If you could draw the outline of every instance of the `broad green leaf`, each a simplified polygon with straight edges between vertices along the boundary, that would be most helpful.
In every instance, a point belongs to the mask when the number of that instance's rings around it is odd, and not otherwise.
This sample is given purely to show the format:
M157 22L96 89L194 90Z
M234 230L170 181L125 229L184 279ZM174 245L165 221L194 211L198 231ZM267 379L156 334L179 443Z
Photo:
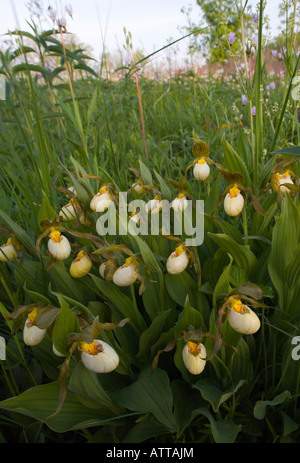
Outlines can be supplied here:
M68 389L81 397L81 400L86 406L100 410L106 408L114 412L114 414L121 414L123 410L115 406L112 399L102 386L100 380L100 376L84 367L81 361L76 366L71 375L70 380L68 385Z
M227 296L231 289L230 284L230 273L232 262L233 260L231 255L229 255L230 261L230 262L221 275L215 287L213 295L213 305L215 309L216 310L217 310L217 306L218 298L224 296L222 297Z
M124 318L130 318L130 325L134 328L135 332L139 334L145 330L146 324L141 314L131 299L123 293L112 283L102 280L102 279L91 274L90 276L98 288L118 309Z
M287 267L293 260L299 241L299 214L288 193L283 200L283 209L274 227L272 235L272 247L268 263L268 270L274 286L278 294L280 307L284 310L288 296L287 291L289 291L286 274Z
M176 423L172 413L173 401L172 391L167 373L159 368L156 369L153 375L151 373L151 366L145 366L141 371L136 381L128 387L114 392L113 397L117 404L130 410L152 413L159 422L165 426L172 432L176 432Z
M161 269L156 258L155 257L152 251L148 245L145 240L144 240L138 236L131 235L134 240L136 241L138 245L144 262L149 271L154 272L161 272Z
M78 319L76 315L71 311L69 304L65 301L63 297L58 295L59 302L61 308L57 316L54 327L53 332L53 342L57 350L61 353L65 355L69 354L68 343L68 339L70 335L79 332L80 328Z
M176 275L166 274L165 279L167 289L172 299L176 302L183 307L185 303L187 295L189 299L192 306L198 308L200 303L198 291L197 283L186 271Z
M191 423L194 417L194 410L203 405L203 400L201 396L198 391L192 389L185 381L180 380L176 380L171 383L172 392L174 399L174 416L177 424L178 430L177 436L180 437L189 424Z
M121 443L130 444L134 444L146 441L151 438L163 436L165 434L169 434L170 432L168 428L167 428L156 420L150 417L150 419L144 420L136 424L131 428L126 436Z
M100 425L102 421L113 417L113 413L104 408L100 414L99 410L88 408L81 403L73 392L68 391L66 398L60 413L51 418L47 418L57 409L58 397L57 382L52 382L44 385L34 387L27 390L18 396L0 402L0 409L6 410L23 414L31 417L45 424L51 429L56 432L67 432L74 429L83 429L92 426Z
M240 245L227 235L223 234L217 234L209 233L209 235L222 249L233 257L233 259L237 266L245 270L248 277L250 280L251 275L254 271L257 263L257 259L254 253L250 249L249 245Z
M233 148L225 138L224 134L221 140L222 147L223 145L224 153L225 167L231 171L232 173L236 172L240 172L243 176L243 186L250 186L250 182L251 183L248 170L244 162L239 155Z
M160 191L164 199L171 201L172 199L172 195L171 191L169 187L161 176L154 170L154 173L159 183L160 189Z
M238 434L243 426L235 424L232 420L215 420L211 413L205 408L199 408L194 411L203 415L210 421L212 435L216 443L234 443Z
M265 400L257 401L255 404L253 412L255 418L261 420L265 418L268 406L272 407L284 403L284 402L292 397L290 391L285 390L287 391L284 391L280 394L276 396L273 400Z
M151 324L141 335L139 341L139 351L137 355L137 359L151 360L151 348L153 344L157 341L163 329L166 320L170 313L170 310L168 310L157 314L153 320Z
M152 185L152 177L151 173L149 169L140 158L139 162L141 174L143 181L145 185Z
M40 225L41 222L46 219L50 220L57 217L57 213L56 212L51 205L48 196L43 191L43 198L41 206L38 215L38 224L40 228L41 231L45 231L44 230Z
M209 378L204 378L199 380L193 384L193 388L198 389L201 393L203 399L207 401L212 405L214 412L218 412L219 409L222 404L234 396L238 391L247 381L241 379L237 384L233 385L229 388L224 391L222 390L217 382Z

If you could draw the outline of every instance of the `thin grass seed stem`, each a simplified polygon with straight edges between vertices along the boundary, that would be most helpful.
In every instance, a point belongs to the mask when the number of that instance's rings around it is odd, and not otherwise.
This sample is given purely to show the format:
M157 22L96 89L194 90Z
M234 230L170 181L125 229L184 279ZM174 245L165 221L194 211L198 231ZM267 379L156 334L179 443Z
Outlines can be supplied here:
M148 155L146 141L145 133L144 122L142 106L141 96L140 92L138 76L137 72L135 72L135 77L137 92L139 107L140 118L141 124L142 133L144 146L145 154L146 159L148 160Z

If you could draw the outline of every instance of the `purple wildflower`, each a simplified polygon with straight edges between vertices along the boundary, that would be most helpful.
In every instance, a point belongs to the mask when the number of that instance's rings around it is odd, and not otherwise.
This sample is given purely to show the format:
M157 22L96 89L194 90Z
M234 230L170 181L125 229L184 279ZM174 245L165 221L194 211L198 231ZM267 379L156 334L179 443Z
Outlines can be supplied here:
M50 6L48 8L48 14L50 18L54 22L56 19L57 14L55 10Z
M273 57L276 57L278 53L277 50L272 50L271 52Z
M271 84L270 82L269 88L273 90L275 89L275 84L273 81Z
M244 106L248 103L248 99L247 99L246 95L242 95L242 103Z
M252 18L255 23L258 23L259 19L259 18L258 14L252 13Z
M58 22L59 26L65 28L66 28L67 22L65 17L63 17L59 19Z
M228 40L229 40L229 44L231 45L235 42L236 38L236 36L235 32L230 32Z
M72 6L73 5L69 4L65 6L65 10L68 15L72 18L73 16L73 11Z
M252 109L252 116L256 116L256 108L255 105Z

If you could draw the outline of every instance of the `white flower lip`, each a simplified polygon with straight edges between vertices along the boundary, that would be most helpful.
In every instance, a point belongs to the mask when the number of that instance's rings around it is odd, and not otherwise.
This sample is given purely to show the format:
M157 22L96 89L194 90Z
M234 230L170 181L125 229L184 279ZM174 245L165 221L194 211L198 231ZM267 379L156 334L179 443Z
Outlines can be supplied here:
M241 314L232 308L229 308L228 315L228 321L231 327L236 331L242 334L253 334L259 330L261 324L259 319L257 315L247 306L243 306L244 310Z
M149 213L154 214L159 213L162 208L162 200L154 198L147 203L145 207L146 212Z
M128 265L125 264L118 268L115 272L113 276L113 281L117 286L126 287L124 286L129 286L135 282L138 276L137 270L135 264L131 263L132 264Z
M92 262L89 256L89 255L82 251L80 252L79 252L76 259L71 263L70 270L70 275L74 278L81 278L87 275L90 271L92 267Z
M63 220L64 221L73 220L77 218L78 216L76 209L73 204L67 203L69 204L64 205L60 211L59 214L59 218L60 216Z
M169 257L168 257L166 265L167 271L169 274L178 274L184 271L186 268L189 262L189 258L185 250L183 250L178 256L175 250Z
M61 235L59 240L61 241L57 242L52 238L50 237L48 241L48 249L52 256L57 260L64 260L68 258L71 253L71 246L69 241L65 236Z
M193 174L196 179L197 180L204 181L209 177L210 173L210 168L209 166L206 162L202 164L196 163L193 169Z
M98 212L102 212L106 210L112 202L112 197L109 191L106 191L102 193L98 192L92 199L90 203L90 208L95 211Z
M225 197L224 204L224 209L227 215L228 215L233 217L239 215L243 209L244 205L244 198L243 196L239 191L236 196L232 197L229 192Z
M0 247L0 260L1 262L5 262L13 260L17 255L14 246L11 244L5 244Z
M106 342L98 340L94 340L94 343L101 349L98 353L94 354L89 353L84 350L81 351L81 359L86 368L97 373L108 373L116 369L119 363L119 357L115 350L109 345Z
M287 193L289 193L291 190L283 184L293 184L293 182L290 176L284 176L284 175L279 178L279 182L280 186L279 187L279 191L284 194Z
M175 212L180 211L185 211L188 206L188 201L186 197L187 196L179 197L179 196L173 200L171 204L171 206Z
M29 346L33 346L37 345L42 341L46 334L46 329L41 329L38 327L32 324L32 322L28 319L27 319L24 326L23 333L23 340L25 344Z
M206 351L205 346L201 343L200 342L197 346L198 351L199 349L199 353L195 354L191 352L190 353L190 348L188 343L186 343L182 351L182 356L185 366L190 373L194 375L199 375L204 370L206 363Z

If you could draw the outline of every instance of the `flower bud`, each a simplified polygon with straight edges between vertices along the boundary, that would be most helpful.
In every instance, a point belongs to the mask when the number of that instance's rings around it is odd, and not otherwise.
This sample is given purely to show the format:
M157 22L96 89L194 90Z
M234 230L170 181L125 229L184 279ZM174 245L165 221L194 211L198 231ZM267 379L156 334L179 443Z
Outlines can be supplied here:
M171 206L174 210L175 212L180 211L184 211L188 206L188 201L186 197L183 193L181 193L172 201Z
M258 331L260 327L260 321L256 314L247 306L243 304L240 300L232 299L229 306L228 311L228 321L231 327L236 331L243 334L252 334Z
M182 354L183 361L187 369L191 374L196 375L200 374L204 370L206 363L206 351L205 346L201 343L197 344L193 342L187 342L183 349Z
M230 189L229 193L226 196L224 202L224 209L227 215L232 216L236 216L240 214L243 209L244 205L244 198L239 189L235 186L234 187Z
M138 277L137 268L137 264L134 262L132 257L130 257L126 259L125 264L118 268L115 272L113 276L113 282L118 286L129 286L135 282Z
M92 262L88 254L83 250L81 250L71 264L70 269L70 275L74 278L81 278L87 275L90 271L92 266Z
M115 350L105 342L96 339L90 344L82 342L80 346L81 354L81 359L86 368L97 373L108 373L116 369L119 363L119 357Z
M189 262L189 258L182 244L181 246L176 247L175 251L171 253L167 260L166 266L168 274L178 274L184 271L186 268Z
M110 258L109 258L100 265L99 270L100 276L104 279L109 281L113 279L113 276L115 272L118 268L118 264L117 263L114 259Z
M11 238L9 238L6 244L2 245L0 248L0 260L1 262L5 262L13 260L17 255L16 251L12 243L12 242Z
M64 260L68 258L71 252L71 246L69 240L58 231L54 229L50 232L48 243L48 249L52 256L57 260Z
M90 208L94 211L98 212L102 212L107 209L110 205L112 201L112 196L109 190L106 186L102 186L99 191L92 199L90 203Z
M30 346L34 346L38 344L42 341L46 334L47 329L41 329L35 325L33 324L37 314L37 309L33 309L29 314L24 326L23 333L23 339L25 344Z
M199 160L198 161L195 165L193 170L193 174L197 181L198 180L205 181L208 177L210 173L210 168L206 161L203 158Z

